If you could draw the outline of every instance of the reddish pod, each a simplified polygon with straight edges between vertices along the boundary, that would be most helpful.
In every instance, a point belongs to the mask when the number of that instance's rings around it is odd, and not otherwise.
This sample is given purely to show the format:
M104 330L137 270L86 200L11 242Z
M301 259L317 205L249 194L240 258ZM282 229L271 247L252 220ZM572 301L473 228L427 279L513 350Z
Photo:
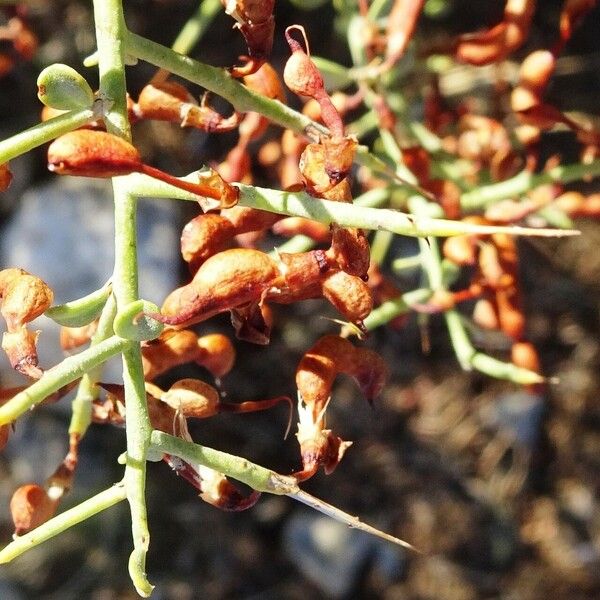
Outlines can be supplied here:
M199 183L187 182L143 163L137 149L124 139L104 131L76 130L57 138L48 148L48 169L62 175L71 175L107 178L126 175L136 172L142 173L197 195L219 200L221 206L233 206L237 201L240 190L227 184L214 172L206 177L199 173Z
M0 313L7 323L7 330L2 337L2 347L6 353L13 368L26 376L37 379L42 375L42 371L39 367L36 345L39 332L33 332L26 329L26 324L38 317L53 303L53 292L45 282L21 269L15 268L0 270Z
M463 35L458 38L454 52L456 58L460 61L479 66L501 61L523 44L528 35L535 9L535 0L506 0L503 21L488 30Z
M324 81L317 67L310 59L309 45L304 28L298 25L293 25L286 28L285 36L292 53L284 68L284 80L287 86L296 94L313 98L319 103L321 110L321 119L330 130L334 138L344 138L344 126L339 114L326 91L324 85ZM291 37L290 31L295 29L301 32L305 42L306 52L299 43Z
M313 475L320 466L324 466L326 473L330 473L337 465L349 443L338 438L325 428L325 413L334 381L339 373L347 374L354 379L369 402L380 394L386 382L388 371L385 361L376 353L369 349L355 347L346 339L333 335L328 335L321 338L303 357L298 366L296 373L296 385L298 390L299 408L298 440L301 448L303 470L295 475L301 480Z
M208 132L221 132L233 130L239 125L240 117L236 112L228 118L224 117L208 106L205 95L201 104L199 105L184 86L174 82L151 82L143 88L134 107L135 114L141 119L151 119L178 123L182 127L192 127L204 130Z
M386 50L384 63L380 66L382 71L387 71L393 67L402 57L414 33L418 19L422 11L424 4L424 0L395 0L391 10L388 16L386 30Z
M230 371L235 361L235 350L229 338L221 334L211 334L200 336L190 330L181 330L165 329L157 339L145 342L142 346L142 359L145 379L151 381L160 375L176 366L192 362L204 367L216 378L222 377Z
M227 13L237 20L236 27L240 30L246 41L249 56L246 63L243 67L234 67L230 71L234 77L243 77L256 72L260 68L271 53L273 41L275 23L273 13L275 0L220 0Z

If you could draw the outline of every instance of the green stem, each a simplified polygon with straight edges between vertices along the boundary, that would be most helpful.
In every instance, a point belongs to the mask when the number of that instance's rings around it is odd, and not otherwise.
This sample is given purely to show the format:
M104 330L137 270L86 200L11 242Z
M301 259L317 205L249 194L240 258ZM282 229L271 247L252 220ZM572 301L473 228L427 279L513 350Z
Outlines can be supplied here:
M455 309L444 311L444 317L456 357L463 370L469 371L475 369L495 378L508 380L523 385L543 382L544 378L537 373L518 367L511 363L501 361L477 351L473 346L464 327L459 314ZM443 272L441 259L437 239L419 239L420 254L423 260L423 268L428 278L430 287L433 291L444 289ZM415 212L426 210L428 206L413 200L410 205Z
M317 133L326 134L327 129L317 124L307 117L276 100L272 100L251 90L232 78L226 70L208 65L179 54L168 48L133 33L127 32L127 49L129 53L156 66L160 67L201 86L227 100L239 112L258 112L273 122L300 133L312 130Z
M88 108L75 111L71 111L35 125L0 142L0 164L4 164L10 160L58 137L82 126L94 120L97 116L93 110Z
M188 54L200 40L218 13L222 6L220 0L203 0L200 4L197 10L188 21L187 21L172 45L172 50L180 54Z
M97 47L100 88L100 96L105 102L105 111L104 120L108 132L118 135L128 140L132 139L127 114L126 88L124 62L125 54L125 42L127 33L124 18L121 0L93 0Z
M246 459L184 440L159 431L152 431L151 436L152 449L168 454L176 456L192 464L198 464L213 469L244 483L253 489L262 492L283 495L299 492L296 478L281 475L271 470L251 462Z
M600 159L587 164L580 163L568 165L560 165L542 173L534 174L527 171L523 171L511 178L502 182L480 187L472 191L461 194L461 205L464 210L470 212L482 210L496 202L506 199L517 197L538 186L550 183L558 183L565 184L580 180L586 177L600 177Z
M122 351L127 342L121 338L114 336L97 345L89 348L76 355L65 358L61 363L44 372L41 378L23 391L17 394L0 408L0 426L14 421L21 415L67 384L79 378L85 373Z
M425 237L429 236L444 237L463 234L480 234L503 233L541 237L561 237L579 235L580 231L549 229L541 229L512 226L479 225L465 222L415 216L393 210L325 200L315 198L304 192L288 192L237 184L240 190L239 205L292 216L301 216L329 224L334 222L345 227L358 227L371 230L383 229L398 234L413 237ZM139 197L168 198L195 202L199 198L193 194L152 178L137 173L125 177L129 191ZM389 192L382 189L373 194L373 202L381 200ZM193 181L195 173L183 179Z
M138 593L144 597L150 596L153 588L147 578L145 570L146 556L149 545L149 536L145 498L146 461L149 442L150 424L146 403L140 343L127 340L123 350L123 377L126 411L127 456L124 479L132 520L133 549L129 561L129 573ZM127 35L121 0L94 0L94 6L100 77L100 95L113 103L105 118L108 131L129 140L131 136L126 103L125 67L124 63ZM136 233L136 198L128 192L126 181L121 178L113 178L115 213L115 264L113 274L113 291L118 311L138 299L138 279Z
M129 560L129 573L139 594L145 597L149 596L153 588L147 579L145 570L146 556L149 545L149 535L145 497L146 464L151 428L146 401L140 343L128 340L123 351L123 379L125 396L127 455L124 479L132 520L132 533L134 548ZM121 178L114 178L113 182L115 206L115 266L113 276L113 289L117 305L117 311L138 299L138 282L136 230L136 198L127 192L127 183Z
M365 328L370 331L378 327L385 325L398 316L409 313L412 309L412 305L426 302L431 295L431 290L423 288L407 292L396 298L384 302L370 313L364 321Z
M126 496L124 484L120 482L49 520L30 532L16 538L0 551L0 564L8 563L25 552L75 525L124 500Z
M100 364L83 375L78 387L76 395L72 403L72 414L69 429L69 434L76 434L81 438L84 436L91 422L92 414L92 403L98 396L99 391L96 384L100 377L101 369ZM91 339L90 347L95 347L113 335L112 323L116 312L116 305L113 293L111 293L101 313L96 331Z

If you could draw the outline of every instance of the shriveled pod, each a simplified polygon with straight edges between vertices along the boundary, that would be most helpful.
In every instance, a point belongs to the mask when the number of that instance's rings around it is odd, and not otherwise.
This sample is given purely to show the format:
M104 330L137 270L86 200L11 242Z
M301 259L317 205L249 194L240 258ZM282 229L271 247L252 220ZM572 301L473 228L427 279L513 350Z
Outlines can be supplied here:
M517 288L501 288L496 291L495 297L499 323L503 332L514 340L522 340L525 330L525 317L522 310L519 294Z
M15 529L15 535L20 536L34 529L47 521L54 516L57 504L55 500L51 499L44 488L36 484L27 484L19 487L13 494L10 503L10 510Z
M285 304L307 299L320 297L322 293L322 279L329 273L332 266L324 250L315 250L303 253L282 253L278 255L280 271L283 277L283 283L267 293L264 300Z
M345 228L334 225L332 228L332 240L330 250L338 265L342 270L349 274L366 279L370 261L370 248L368 240L364 234L363 230L355 228Z
M527 38L535 9L535 0L507 0L505 5L503 21L490 29L475 33L462 35L458 39L454 53L457 60L479 66L501 61L522 45Z
M301 359L296 372L296 385L298 390L299 410L298 438L301 448L303 471L300 475L301 478L312 475L320 465L325 463L329 473L334 469L347 446L325 429L325 410L330 399L332 386L337 375L341 373L349 375L354 379L369 402L379 395L386 383L388 370L384 360L376 353L369 349L356 347L346 339L333 335L328 335L321 338ZM337 457L332 454L332 445L337 451Z
M240 402L240 403L222 402L216 389L203 381L196 379L187 378L178 381L171 386L168 391L164 392L159 396L161 400L186 418L207 418L222 412L239 413L253 412L268 409L282 402L286 402L291 405L291 400L283 396L265 400Z
M484 329L489 330L497 330L500 326L497 311L494 303L488 298L481 298L475 303L472 317L475 324Z
M196 333L187 329L177 330L166 328L157 339L147 341L142 344L142 360L145 380L151 381L163 373L176 366L190 362L197 353L198 337Z
M247 44L249 57L242 57L247 59L247 63L242 67L234 67L230 71L234 77L244 77L257 71L268 57L272 48L275 24L273 14L274 0L259 1L255 0L220 0L227 13L237 20L236 26L241 32Z
M286 28L285 33L286 39L292 53L286 63L284 70L284 80L289 89L296 94L313 98L318 102L321 108L321 118L326 126L330 129L333 137L344 138L344 128L342 120L325 89L324 81L319 70L311 60L308 42L304 28L298 25L293 25ZM295 29L300 31L303 36L306 48L306 53L299 43L291 37L290 31Z
M38 367L37 344L38 332L31 332L24 325L41 315L53 302L53 292L45 282L21 269L15 268L11 268L0 271L0 312L7 323L7 331L3 334L2 347L6 353L12 368L27 376L38 380L43 371Z
M33 379L39 379L43 373L39 365L39 361L37 353L37 341L40 333L28 330L24 325L12 331L8 331L3 334L2 341L2 348L8 357L11 367L24 375Z
M163 373L176 366L191 362L195 362L208 370L217 378L226 375L231 369L235 360L235 350L229 338L221 334L210 334L199 337L192 331L165 329L158 338L144 343L142 347L142 359L145 379L151 381Z
M48 148L48 169L59 174L107 178L139 172L200 196L219 200L222 206L235 205L239 194L238 190L222 181L215 172L206 176L199 172L199 183L187 182L143 163L137 149L124 139L104 131L76 130L57 138Z
M226 217L212 213L205 213L197 216L184 226L181 237L181 253L183 258L189 265L193 273L211 256L222 250L234 236L236 232L236 228Z
M236 112L229 118L224 117L210 107L205 100L199 105L185 87L175 82L154 82L147 85L141 91L135 106L135 111L139 118L167 121L179 124L183 127L193 127L210 132L223 131L229 131L237 127L240 121L240 116Z
M206 369L216 378L220 378L230 372L235 362L236 355L234 346L228 337L222 334L216 333L200 336L197 343L199 352L195 362Z
M362 327L362 321L369 315L373 308L373 301L370 289L367 284L360 278L341 271L332 271L324 276L322 280L322 294L335 308L351 322L356 324Z
M554 71L556 64L556 58L549 50L537 50L528 55L522 63L519 72L519 84L528 88L540 95L543 93Z
M0 192L6 191L12 182L13 176L9 168L8 162L0 165Z
M265 97L278 100L282 102L286 102L286 97L284 89L278 74L272 66L267 61L254 73L244 77L244 83L248 88Z
M384 72L391 69L402 57L414 33L418 19L422 11L424 4L424 0L395 0L388 17L386 29L386 45L385 60L381 67Z
M15 331L24 324L33 320L42 314L53 302L53 293L49 286L39 278L21 269L12 268L0 271L0 312L5 320L9 331Z
M219 253L209 258L197 271L191 283L175 290L168 296L163 305L161 314L151 316L164 323L179 326L184 326L200 322L220 313L250 302L258 301L268 289L281 283L282 279L276 262L263 252L250 249L231 249Z

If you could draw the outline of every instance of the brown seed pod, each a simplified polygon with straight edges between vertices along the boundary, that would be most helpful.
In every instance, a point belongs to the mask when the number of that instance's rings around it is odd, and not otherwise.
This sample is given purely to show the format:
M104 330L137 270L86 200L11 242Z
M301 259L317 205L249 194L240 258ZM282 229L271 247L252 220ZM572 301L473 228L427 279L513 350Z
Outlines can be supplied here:
M25 324L40 316L53 302L53 292L45 282L21 269L12 268L0 271L0 312L5 320L9 331L15 331Z
M235 362L236 355L234 347L229 338L222 334L215 333L204 335L198 338L197 345L199 352L194 361L208 370L216 378L221 378L231 371Z
M459 266L474 265L477 259L477 237L469 235L457 235L444 240L442 249L444 257Z
M544 91L556 66L556 58L549 50L538 50L529 54L522 63L519 72L519 81L520 85L524 86L541 95Z
M142 360L145 380L152 381L161 374L178 365L192 361L197 353L198 337L193 331L184 329L176 330L166 328L157 339L147 341L142 344Z
M191 283L172 292L165 301L162 308L162 314L151 316L162 322L172 325L183 326L199 322L246 303L257 301L271 287L281 283L282 279L276 262L267 255L257 250L245 249L231 249L219 253L211 257L200 267Z
M362 279L348 274L343 271L333 271L325 275L322 281L322 294L335 308L351 322L361 326L363 320L371 313L373 306L373 300L369 287Z
M275 70L269 63L265 62L255 73L244 77L244 84L251 90L268 98L275 99L285 103L286 97L284 89L278 74Z
M538 354L535 348L531 342L522 341L513 343L511 350L511 360L516 366L530 370L539 373L541 368Z
M222 250L235 235L236 229L232 223L226 217L212 213L208 213L199 215L186 224L182 231L181 240L181 252L183 259L190 265L190 270L194 272L211 256Z
M321 118L324 124L330 129L333 138L344 138L344 128L342 120L325 89L323 79L317 67L310 59L310 54L308 42L304 28L298 25L293 25L286 28L285 36L292 53L286 63L284 70L284 80L289 89L298 95L312 97L319 103L321 110ZM305 52L299 43L291 37L290 31L296 29L302 33L307 51Z
M199 172L199 183L187 182L143 163L137 149L124 139L104 131L82 130L75 130L55 139L48 149L48 169L62 175L71 175L108 178L138 172L143 173L177 187L198 195L219 200L222 206L231 206L237 202L240 191L225 183L215 171L206 175Z
M424 0L395 0L388 17L386 29L386 45L385 60L381 67L384 72L391 69L402 57L414 33L418 19L423 9Z
M31 332L23 326L13 331L8 331L3 334L2 341L2 348L5 352L8 358L12 368L24 375L33 379L38 379L42 376L43 372L39 366L36 343L40 332Z
M369 403L381 392L386 382L388 370L384 360L374 351L364 348L358 348L346 339L330 334L319 339L311 349L305 353L298 366L296 373L296 383L299 399L299 422L297 435L301 448L303 471L299 475L302 479L312 475L321 464L325 464L329 473L334 469L348 445L324 429L326 408L329 401L334 380L339 373L344 373L354 378Z
M200 106L184 86L174 82L152 82L143 88L134 107L135 112L138 118L166 121L180 124L181 127L192 127L211 132L217 132L229 131L237 127L240 121L240 116L236 112L230 117L226 118L208 106L205 95Z
M354 378L367 400L371 402L380 394L386 382L388 370L384 360L375 352L369 349L354 346L349 340L335 335L328 335L319 339L308 352L306 352L298 366L296 374L296 385L304 403L311 408L313 416L316 420L329 399L333 382L339 373L344 373Z
M57 503L49 497L45 489L35 484L27 484L20 487L14 492L10 502L10 509L12 518L15 528L15 535L19 536L32 530L49 520L55 513Z
M165 329L158 338L144 343L142 347L142 359L145 379L151 381L163 373L176 366L191 362L195 362L210 371L214 377L221 377L227 374L233 366L235 359L235 350L229 339L221 334L209 334L199 338L193 331L182 329L184 330Z
M525 331L525 317L521 308L521 304L518 292L515 288L501 288L496 290L496 303L500 327L505 334L517 341L522 339Z
M480 298L475 304L472 317L474 322L480 327L487 330L496 330L500 328L497 312L494 304L489 298Z
M490 29L480 32L462 35L458 38L454 53L457 60L479 66L501 61L522 45L527 38L535 9L535 0L507 0L505 5L503 21Z
M168 391L164 392L160 395L160 400L176 411L180 412L185 418L204 418L212 416L219 412L220 398L218 391L213 387L201 380L188 378L180 380L173 384Z

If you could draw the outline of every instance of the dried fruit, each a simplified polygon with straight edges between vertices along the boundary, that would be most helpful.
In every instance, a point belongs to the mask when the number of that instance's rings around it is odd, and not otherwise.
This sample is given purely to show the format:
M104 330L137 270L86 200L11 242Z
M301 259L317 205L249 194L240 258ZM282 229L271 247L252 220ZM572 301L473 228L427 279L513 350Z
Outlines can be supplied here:
M48 520L54 515L57 505L56 501L51 499L45 489L35 484L27 484L20 487L14 492L10 502L10 509L12 518L15 528L15 535L19 536L34 529Z
M124 139L103 131L76 130L57 138L48 149L48 169L59 174L106 178L125 175L135 172L143 173L177 187L198 195L219 200L221 206L230 206L236 203L239 193L237 189L225 183L216 172L199 173L199 183L187 182L143 163L137 149Z
M330 473L337 465L348 445L325 429L325 411L330 400L331 388L338 373L344 373L354 378L369 403L381 392L386 382L388 370L384 360L372 350L353 346L347 339L332 335L321 337L310 350L305 353L296 370L296 385L298 389L299 419L297 438L300 443L303 469L297 476L302 479L313 475L321 464L325 467L326 473Z

